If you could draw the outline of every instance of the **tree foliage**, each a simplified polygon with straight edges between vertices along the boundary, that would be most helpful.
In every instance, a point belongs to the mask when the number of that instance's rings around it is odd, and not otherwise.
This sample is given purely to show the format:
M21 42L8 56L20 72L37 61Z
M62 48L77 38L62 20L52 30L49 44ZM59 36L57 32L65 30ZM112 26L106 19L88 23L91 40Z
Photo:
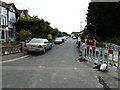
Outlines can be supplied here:
M59 28L54 28L51 32L52 35L54 39L57 37L58 37L62 34L61 33L58 29Z
M31 32L28 30L23 30L25 29L21 30L22 31L18 32L19 37L20 35L20 41L22 41L27 42L31 37Z
M68 36L70 35L66 32L62 32L62 35L64 36Z
M87 17L87 23L91 23L96 26L96 35L99 37L104 39L108 37L119 36L120 36L119 29L120 31L120 24L119 26L120 16L120 2L110 2L112 3L108 2L110 3L106 2L91 2L89 5Z
M15 24L14 24L17 30L16 32L18 33L19 32L23 29L26 30L30 30L32 38L48 38L48 34L51 34L53 39L55 38L53 37L59 36L61 32L56 28L55 29L51 27L49 22L44 20L45 19L40 19L36 16L32 17L28 18L30 17L22 17L17 20Z
M80 35L76 33L76 34L74 35L77 39Z
M48 40L51 41L52 41L53 37L52 38L52 34L48 34Z

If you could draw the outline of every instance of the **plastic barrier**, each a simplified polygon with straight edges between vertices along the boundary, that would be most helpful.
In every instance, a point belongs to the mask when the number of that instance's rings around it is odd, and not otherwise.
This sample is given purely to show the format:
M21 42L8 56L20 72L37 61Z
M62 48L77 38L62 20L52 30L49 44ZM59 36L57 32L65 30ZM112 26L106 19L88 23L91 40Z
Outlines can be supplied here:
M80 45L79 50L82 54L82 58L92 62L97 65L106 64L107 64L107 70L111 69L112 70L117 71L115 72L120 72L120 68L119 70L120 64L120 52L118 48L113 48L115 49L111 48L107 48L109 47L107 45L105 48L97 47L93 47L84 45L81 41Z

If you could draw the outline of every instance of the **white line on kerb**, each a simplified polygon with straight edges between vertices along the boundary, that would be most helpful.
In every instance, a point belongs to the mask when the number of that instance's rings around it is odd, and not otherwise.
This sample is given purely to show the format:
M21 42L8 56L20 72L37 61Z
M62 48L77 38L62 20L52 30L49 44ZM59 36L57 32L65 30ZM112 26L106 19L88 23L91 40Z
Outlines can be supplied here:
M23 56L18 58L5 61L0 62L1 63L10 62L19 60L27 57L31 55L25 55L27 56Z

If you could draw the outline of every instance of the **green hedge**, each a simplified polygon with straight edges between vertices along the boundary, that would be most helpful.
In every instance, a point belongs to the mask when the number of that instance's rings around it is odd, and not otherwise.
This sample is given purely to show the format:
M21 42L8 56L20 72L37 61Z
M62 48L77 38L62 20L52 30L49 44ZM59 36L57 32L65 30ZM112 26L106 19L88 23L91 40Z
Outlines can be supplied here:
M119 45L120 45L120 37L112 37L114 38L110 38L109 37L108 42L113 43Z

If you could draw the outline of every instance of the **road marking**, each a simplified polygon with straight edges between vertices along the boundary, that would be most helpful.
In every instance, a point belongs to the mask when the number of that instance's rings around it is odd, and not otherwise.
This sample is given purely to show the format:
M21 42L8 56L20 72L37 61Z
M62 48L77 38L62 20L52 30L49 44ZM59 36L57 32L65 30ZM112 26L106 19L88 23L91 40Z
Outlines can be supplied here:
M74 70L78 70L79 69L75 67Z
M51 79L54 79L55 78L57 74L55 73L53 73Z
M44 66L39 66L39 68L43 69L44 68L46 67Z
M67 78L64 78L64 80L67 80Z
M5 61L0 62L1 63L11 62L19 60L27 57L31 55L26 55L18 58Z
M40 79L40 81L43 81L43 79Z

